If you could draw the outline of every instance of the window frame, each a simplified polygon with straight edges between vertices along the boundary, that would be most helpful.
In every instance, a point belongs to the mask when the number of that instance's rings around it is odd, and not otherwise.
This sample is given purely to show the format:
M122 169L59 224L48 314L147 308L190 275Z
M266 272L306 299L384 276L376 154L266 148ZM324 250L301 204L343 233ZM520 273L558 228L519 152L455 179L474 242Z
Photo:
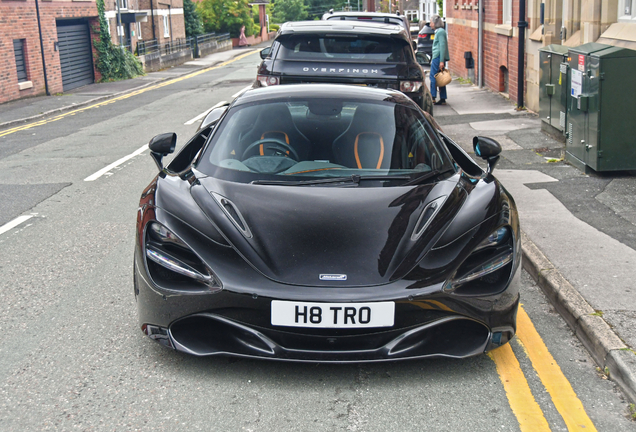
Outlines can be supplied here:
M170 17L166 14L161 16L163 16L164 33L164 37L170 37L169 18Z
M137 21L139 22L136 22L137 38L138 40L142 40L143 39L141 29L141 22Z
M618 22L636 22L636 0L620 0L618 7ZM629 8L629 15L627 11L628 6Z
M16 64L16 71L19 84L20 83L29 81L25 45L26 47L26 39L14 39L13 42L14 53L14 57ZM19 62L18 55L22 56L22 68L19 67L18 60ZM19 43L19 53L16 49L16 43Z
M502 0L502 24L508 25L512 26L512 0Z

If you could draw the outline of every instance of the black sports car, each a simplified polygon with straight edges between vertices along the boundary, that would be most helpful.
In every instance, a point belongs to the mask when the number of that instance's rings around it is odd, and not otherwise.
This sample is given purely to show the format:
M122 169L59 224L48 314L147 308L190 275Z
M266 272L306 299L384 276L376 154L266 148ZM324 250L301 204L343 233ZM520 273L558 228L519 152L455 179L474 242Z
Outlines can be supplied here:
M334 83L400 90L412 99L424 110L433 115L433 100L424 80L424 71L417 61L410 40L410 36L403 26L359 21L327 20L323 21L288 22L282 25L272 46L261 51L262 62L259 68L254 87L262 87L283 84L316 83Z
M161 158L174 151L177 136L171 133L155 136L148 145L160 172L142 194L138 213L134 273L134 288L142 332L166 346L200 356L221 354L286 360L332 362L371 361L437 356L462 357L478 354L507 342L514 336L521 260L518 217L514 201L492 174L501 146L487 138L475 138L475 152L488 162L486 173L457 145L438 131L434 120L401 92L342 85L296 85L248 90L227 106L213 108L196 134L165 168Z

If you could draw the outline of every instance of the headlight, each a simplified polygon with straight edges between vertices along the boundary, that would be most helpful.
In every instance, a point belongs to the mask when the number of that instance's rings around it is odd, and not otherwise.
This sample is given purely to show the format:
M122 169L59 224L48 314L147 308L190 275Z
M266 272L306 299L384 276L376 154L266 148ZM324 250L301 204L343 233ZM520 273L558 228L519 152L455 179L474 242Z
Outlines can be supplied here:
M210 290L217 291L221 289L221 285L214 274L192 250L178 237L166 227L156 222L150 222L146 230L145 253L148 270L151 277L156 284L164 288L174 290L193 291Z
M489 295L496 294L504 290L511 273L514 256L513 238L509 227L503 227L496 230L477 246L456 272L452 279L446 283L445 290L464 295Z

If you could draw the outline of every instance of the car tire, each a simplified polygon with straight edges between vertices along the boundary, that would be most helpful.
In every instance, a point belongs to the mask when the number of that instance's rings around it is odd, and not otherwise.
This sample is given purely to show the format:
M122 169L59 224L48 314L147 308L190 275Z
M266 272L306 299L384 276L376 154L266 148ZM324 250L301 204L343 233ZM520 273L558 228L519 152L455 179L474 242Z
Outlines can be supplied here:
M422 110L426 111L427 112L432 116L433 116L433 112L434 106L433 102L432 97L430 94L430 92L426 92L425 96L423 97Z

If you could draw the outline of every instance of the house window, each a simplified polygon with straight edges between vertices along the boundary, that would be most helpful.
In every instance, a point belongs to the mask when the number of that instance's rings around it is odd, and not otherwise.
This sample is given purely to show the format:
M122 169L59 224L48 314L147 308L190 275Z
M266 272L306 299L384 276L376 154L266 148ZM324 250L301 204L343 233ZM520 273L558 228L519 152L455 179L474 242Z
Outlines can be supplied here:
M504 24L511 25L512 23L512 0L502 0L502 23Z
M137 38L140 40L142 40L141 26L141 22L137 22L136 24L137 30Z
M619 12L618 10L619 21L629 21L636 20L636 0L620 0L619 3Z
M127 6L128 0L118 0L119 6L122 9L128 9L128 4Z
M163 17L164 33L164 37L168 37L170 36L169 19L168 15L164 15Z
M25 51L25 39L16 39L18 40L13 40L14 52L17 70L18 82L23 82L28 81L26 66Z

